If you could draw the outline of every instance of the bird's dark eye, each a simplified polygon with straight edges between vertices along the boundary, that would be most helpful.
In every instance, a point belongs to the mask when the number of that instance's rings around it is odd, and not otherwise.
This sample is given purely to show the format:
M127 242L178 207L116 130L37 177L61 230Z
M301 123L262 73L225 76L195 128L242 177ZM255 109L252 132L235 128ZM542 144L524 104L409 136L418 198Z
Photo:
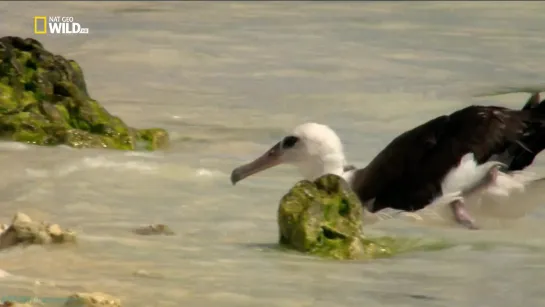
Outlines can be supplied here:
M291 148L296 144L299 139L298 137L294 136L286 136L282 141L282 147L283 149L287 149Z

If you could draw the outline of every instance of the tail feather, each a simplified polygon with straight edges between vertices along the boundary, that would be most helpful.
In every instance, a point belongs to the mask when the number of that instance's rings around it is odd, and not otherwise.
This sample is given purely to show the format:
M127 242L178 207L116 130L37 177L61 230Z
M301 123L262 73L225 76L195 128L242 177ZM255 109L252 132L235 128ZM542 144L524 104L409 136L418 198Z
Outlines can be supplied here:
M509 162L507 170L510 171L515 171L522 170L531 165L538 154L545 149L545 99L540 101L540 93L534 93L528 100L522 109L522 111L528 112L529 118L527 123L527 127L524 132L522 137L508 148L504 155Z
M535 93L533 94L532 94L522 109L523 110L527 110L532 109L540 105L540 93Z

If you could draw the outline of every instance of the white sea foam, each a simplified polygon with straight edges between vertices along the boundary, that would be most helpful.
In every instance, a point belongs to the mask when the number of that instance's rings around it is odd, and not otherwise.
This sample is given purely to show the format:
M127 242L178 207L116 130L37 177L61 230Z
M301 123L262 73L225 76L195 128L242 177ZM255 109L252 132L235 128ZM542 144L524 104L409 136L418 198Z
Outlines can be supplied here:
M0 278L6 278L12 276L12 274L8 273L8 272L1 269L0 270Z
M32 145L24 144L26 143L14 142L0 142L0 150L5 151L21 151L30 149Z
M94 169L110 169L120 171L131 171L131 170L140 172L149 173L155 172L158 168L157 163L138 161L116 161L103 156L98 156L94 157L85 157L77 161L64 164L52 170L29 168L25 169L26 174L30 177L38 178L55 177L63 177L79 171Z
M196 171L196 175L200 177L213 177L223 174L220 172L215 170L211 170L206 168L198 168Z

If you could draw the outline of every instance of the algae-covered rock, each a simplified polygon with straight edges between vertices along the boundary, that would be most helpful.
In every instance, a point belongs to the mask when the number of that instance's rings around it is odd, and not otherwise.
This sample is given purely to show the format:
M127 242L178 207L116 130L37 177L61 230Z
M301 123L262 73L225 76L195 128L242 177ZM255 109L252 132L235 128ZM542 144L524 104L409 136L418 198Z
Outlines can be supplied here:
M146 149L151 150L155 148L163 148L167 146L169 142L169 138L168 134L165 130L161 129L154 128L152 129L142 129L137 131L137 135L139 139L143 140L145 145Z
M175 233L171 230L169 226L164 224L151 224L153 225L142 226L144 227L139 227L133 230L134 233L141 235L174 235Z
M67 301L65 302L64 307L121 307L121 300L110 295L103 293L95 292L93 293L77 293L69 297Z
M165 148L168 144L168 134L165 130L157 128L139 130L128 127L121 119L111 114L88 94L82 68L74 60L68 60L43 48L41 43L31 38L23 39L19 37L8 36L0 38L0 136L11 140L40 145L58 145L63 144L78 148L109 148L127 150L134 150L142 147L151 150Z
M75 233L69 230L63 230L58 224L50 224L43 222L34 221L26 214L18 212L13 218L11 224L4 231L0 232L0 249L3 249L19 245L41 244L42 245L51 244L72 243L76 241Z
M321 177L313 182L306 180L298 182L280 201L278 212L278 221L280 236L280 244L299 251L328 258L341 259L366 259L386 257L405 251L421 249L438 249L448 246L442 242L434 242L430 244L420 244L420 240L388 237L378 237L372 238L364 236L362 228L362 219L363 209L357 197L342 178L336 175L329 174Z

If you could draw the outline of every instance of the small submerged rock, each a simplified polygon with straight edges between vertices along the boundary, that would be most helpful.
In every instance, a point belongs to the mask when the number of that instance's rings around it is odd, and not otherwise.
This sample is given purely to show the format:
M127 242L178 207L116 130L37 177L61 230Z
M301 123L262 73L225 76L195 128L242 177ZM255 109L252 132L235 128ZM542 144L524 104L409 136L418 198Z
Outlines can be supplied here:
M447 247L443 242L434 242L430 244L420 244L420 240L385 237L370 238L364 235L362 228L363 208L358 198L341 177L331 174L327 174L314 181L303 180L295 184L292 188L280 201L277 218L280 235L279 244L298 251L328 258L341 259L370 259L390 256L402 252L419 249L432 250Z
M97 292L91 293L78 293L71 295L65 303L63 307L121 307L121 300L112 296L108 294Z
M0 233L0 250L18 245L43 244L56 244L67 243L76 241L75 233L69 230L63 230L58 224L49 224L44 222L34 221L26 214L19 212L13 217L11 225L7 226Z
M170 228L170 227L164 224L153 224L134 229L133 232L139 235L175 235L175 234Z

